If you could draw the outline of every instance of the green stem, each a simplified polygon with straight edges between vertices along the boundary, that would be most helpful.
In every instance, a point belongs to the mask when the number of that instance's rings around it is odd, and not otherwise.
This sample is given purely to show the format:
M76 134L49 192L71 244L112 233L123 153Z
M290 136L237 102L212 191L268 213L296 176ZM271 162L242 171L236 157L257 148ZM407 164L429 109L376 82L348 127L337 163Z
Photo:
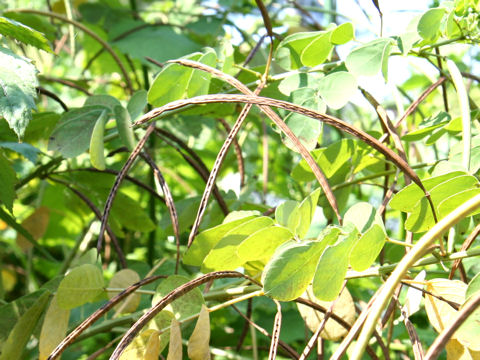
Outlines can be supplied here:
M364 352L381 314L394 292L396 288L411 266L420 258L437 239L441 237L443 233L462 219L469 215L473 211L480 207L480 195L478 195L464 203L438 222L432 229L428 231L404 257L398 264L395 269L380 290L376 299L373 303L370 311L365 321L352 354L352 360L360 360Z

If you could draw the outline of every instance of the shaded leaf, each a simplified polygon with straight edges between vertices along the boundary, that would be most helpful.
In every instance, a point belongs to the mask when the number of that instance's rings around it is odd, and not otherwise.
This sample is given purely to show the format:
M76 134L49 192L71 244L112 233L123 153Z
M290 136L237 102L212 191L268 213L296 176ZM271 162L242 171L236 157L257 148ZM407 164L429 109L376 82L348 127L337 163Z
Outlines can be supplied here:
M122 143L126 146L128 150L132 151L135 146L135 141L133 129L131 127L132 123L129 112L122 106L115 106L114 111L116 122L116 126Z
M298 212L300 220L298 225L295 231L295 233L300 239L304 238L307 234L314 216L318 201L321 190L320 188L317 188L299 204L297 212Z
M147 98L147 94L148 94L146 90L142 89L135 92L130 99L127 105L127 109L129 113L132 122L136 121L140 115L142 115L147 104L148 103Z
M375 224L365 232L351 250L350 257L350 264L353 269L357 271L363 271L369 268L375 261L375 260L380 253L386 240L386 235L383 227L377 224Z
M36 163L38 154L41 152L39 149L31 145L26 143L6 142L0 142L0 146L1 148L5 148L16 152L16 153L20 154L33 163Z
M210 321L209 312L206 306L202 304L202 308L198 319L192 334L188 342L188 355L189 359L194 360L210 360L210 350L209 346L210 338Z
M11 163L0 152L0 202L4 204L7 209L12 213L13 209L13 203L15 196L15 191L16 175Z
M41 295L38 299L19 319L13 328L2 348L2 352L0 356L0 360L19 360L23 358L22 355L24 349L40 317L48 303L50 293L47 291Z
M71 309L84 304L88 302L92 302L99 295L103 292L104 282L102 273L98 267L90 264L84 264L73 269L67 274L60 284L57 291L57 301L59 306L64 309Z
M100 105L94 105L92 106L86 106L82 108L72 110L63 114L61 118L50 137L48 148L50 150L59 151L63 156L68 158L77 156L84 152L88 149L92 135L93 130L100 117L104 116L105 107Z

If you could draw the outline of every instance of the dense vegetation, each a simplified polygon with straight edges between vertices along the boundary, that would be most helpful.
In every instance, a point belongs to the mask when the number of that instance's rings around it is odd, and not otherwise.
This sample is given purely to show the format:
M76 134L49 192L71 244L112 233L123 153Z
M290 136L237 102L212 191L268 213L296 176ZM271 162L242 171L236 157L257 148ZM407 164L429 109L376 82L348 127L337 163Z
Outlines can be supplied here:
M480 121L478 81L479 0L437 1L411 17L397 34L388 22L401 14L383 14L382 2L351 3L362 17L360 21L337 12L336 1L304 1L96 0L31 2L23 0L8 0L0 5L0 360L29 359L209 359L312 358L391 359L480 359L480 247L475 242L480 230Z

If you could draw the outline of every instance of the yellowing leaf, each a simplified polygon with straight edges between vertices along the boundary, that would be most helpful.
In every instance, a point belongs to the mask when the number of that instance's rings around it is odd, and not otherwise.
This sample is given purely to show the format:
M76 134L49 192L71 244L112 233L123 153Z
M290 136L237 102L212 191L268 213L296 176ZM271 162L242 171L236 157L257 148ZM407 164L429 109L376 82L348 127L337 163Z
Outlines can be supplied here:
M425 306L428 318L431 324L437 332L441 332L446 327L457 317L457 311L445 301L432 296L433 295L425 294ZM460 305L464 302L467 285L459 280L436 279L427 281L426 290L433 294ZM456 339L456 334L454 334L452 338Z
M42 327L39 340L39 360L45 360L55 348L64 338L67 332L70 313L70 310L63 309L58 306L57 296L54 296L46 313Z
M173 319L171 324L170 335L170 342L167 360L182 360L182 338L181 333L180 326L179 322L175 319Z
M4 291L8 292L12 290L17 282L17 278L15 273L13 270L4 268L1 270L2 284Z
M125 350L120 357L120 360L148 360L157 359L160 352L159 345L159 333L157 330L150 329L143 331L137 336L134 339L128 346ZM152 356L155 355L155 351L159 351L156 354L156 358Z
M355 319L355 309L353 300L347 288L345 288L336 302L333 310L335 315L340 317L352 326ZM311 331L315 332L320 325L324 318L324 314L311 308L311 307L301 304L297 304L300 314ZM323 339L334 341L338 341L344 337L348 332L344 327L334 320L330 318L325 325L324 329L320 335ZM323 307L328 310L333 302L321 301L314 296L311 285L302 296Z
M22 226L30 233L35 240L41 239L45 233L48 225L50 212L47 207L39 207L29 216L22 222ZM34 245L26 239L22 234L18 233L16 241L17 245L25 251L30 250Z
M126 288L140 280L139 274L132 270L128 269L123 269L116 273L111 279L108 288ZM124 300L115 306L116 310L121 313L129 313L134 312L137 308L140 302L140 295L133 293ZM110 299L119 293L117 292L109 292L108 295Z
M202 304L202 308L200 314L193 332L188 342L188 357L192 360L210 360L210 351L209 347L210 335L210 323L209 312L206 306Z
M471 351L467 347L463 346L460 342L454 339L450 339L446 345L447 356L447 360L480 360L480 352Z

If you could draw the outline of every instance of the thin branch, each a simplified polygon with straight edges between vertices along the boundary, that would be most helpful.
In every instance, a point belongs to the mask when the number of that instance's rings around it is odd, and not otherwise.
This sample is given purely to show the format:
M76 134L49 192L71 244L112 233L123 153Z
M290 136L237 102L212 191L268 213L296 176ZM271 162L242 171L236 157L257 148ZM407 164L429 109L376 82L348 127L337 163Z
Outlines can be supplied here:
M242 188L245 184L245 175L244 162L242 154L242 150L238 141L235 137L233 143L236 156L238 165L238 169L240 177L240 187ZM231 132L231 128L229 124L222 118L218 118L218 120L222 125L228 133Z
M274 300L275 304L276 304L277 310L274 320L271 342L269 353L269 360L275 360L276 358L277 349L279 344L280 333L282 321L282 317L281 306L280 302L276 300Z
M93 31L88 28L79 22L56 13L52 12L48 12L30 9L15 9L14 12L34 14L54 18L66 23L70 24L76 27L81 30L101 44L110 54L119 67L121 71L126 82L127 87L130 93L133 93L133 87L131 81L127 72L123 64L118 56L110 45Z
M453 321L445 327L436 339L429 349L425 357L425 360L434 360L438 357L448 341L452 337L455 332L464 322L480 305L480 293L478 292L473 296L470 299L458 313L454 321Z
M480 222L469 235L462 245L461 250L459 251L464 251L468 250L480 233ZM452 265L452 266L451 270L449 274L449 279L453 279L455 273L459 266L461 265L462 259L456 259Z
M88 90L80 86L73 81L72 80L56 78L42 75L39 78L44 81L51 82L55 82L75 89L82 92L88 96L89 96L93 95Z
M57 102L62 108L65 112L69 111L68 106L54 93L38 85L37 90L40 94L46 95L46 96L51 98Z
M234 278L243 277L255 282L254 280L245 275L235 271L221 271L217 272L214 272L203 275L196 279L190 281L176 288L166 295L157 303L151 308L138 320L131 326L117 346L110 358L110 360L118 360L126 348L145 325L170 303L189 292L195 288L213 279L226 278Z
M156 276L153 276L142 280L130 286L112 298L105 304L97 310L80 324L55 348L49 356L47 360L53 360L59 358L62 353L68 346L74 342L76 338L101 317L117 304L140 287L155 281L161 278L165 278L167 276L160 275Z

